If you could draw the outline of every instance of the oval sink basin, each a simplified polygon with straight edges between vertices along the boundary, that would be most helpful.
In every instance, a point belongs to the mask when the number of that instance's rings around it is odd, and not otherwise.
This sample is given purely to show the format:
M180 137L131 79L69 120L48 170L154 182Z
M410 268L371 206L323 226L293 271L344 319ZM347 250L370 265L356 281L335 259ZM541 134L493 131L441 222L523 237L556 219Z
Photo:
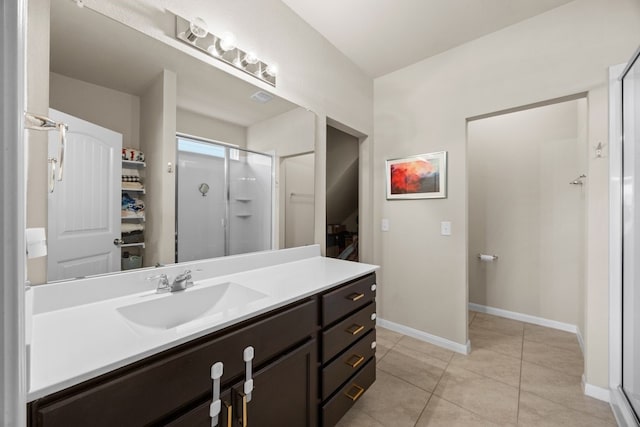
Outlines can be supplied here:
M221 284L203 287L193 287L183 291L164 294L153 299L124 306L117 308L118 313L133 324L158 330L164 330L173 328L194 320L235 309L268 296L265 294L232 282L227 282Z

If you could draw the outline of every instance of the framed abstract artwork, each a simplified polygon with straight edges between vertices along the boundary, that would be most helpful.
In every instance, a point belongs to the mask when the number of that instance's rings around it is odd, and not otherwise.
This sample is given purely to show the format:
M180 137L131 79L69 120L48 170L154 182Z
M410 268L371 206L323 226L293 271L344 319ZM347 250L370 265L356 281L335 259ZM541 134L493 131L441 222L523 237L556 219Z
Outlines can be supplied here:
M414 199L447 198L447 151L438 152L416 155L399 159L386 160L386 177L387 199Z

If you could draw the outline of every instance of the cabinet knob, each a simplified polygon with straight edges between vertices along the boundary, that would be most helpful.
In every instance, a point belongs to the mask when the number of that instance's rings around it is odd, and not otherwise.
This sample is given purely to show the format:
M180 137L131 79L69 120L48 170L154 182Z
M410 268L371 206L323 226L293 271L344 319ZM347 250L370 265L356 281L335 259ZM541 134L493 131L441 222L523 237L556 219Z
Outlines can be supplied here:
M377 287L377 286L375 283L371 285L371 291L376 291Z
M377 345L376 341L373 341L371 344L371 349L375 349Z
M372 313L370 318L371 318L372 321L376 320L377 316L377 314L376 313Z

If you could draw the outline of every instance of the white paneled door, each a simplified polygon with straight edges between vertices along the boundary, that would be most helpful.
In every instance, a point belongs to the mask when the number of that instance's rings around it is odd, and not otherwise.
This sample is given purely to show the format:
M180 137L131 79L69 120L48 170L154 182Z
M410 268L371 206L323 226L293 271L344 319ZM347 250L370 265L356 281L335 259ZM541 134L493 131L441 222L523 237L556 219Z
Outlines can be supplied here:
M49 193L48 202L48 258L47 279L50 281L120 271L120 250L116 240L120 238L121 163L122 135L113 131L58 111L49 109L49 117L58 122L65 122L68 126L66 148L63 167L63 181L56 181L53 193ZM59 132L49 132L49 157L56 157L59 140Z

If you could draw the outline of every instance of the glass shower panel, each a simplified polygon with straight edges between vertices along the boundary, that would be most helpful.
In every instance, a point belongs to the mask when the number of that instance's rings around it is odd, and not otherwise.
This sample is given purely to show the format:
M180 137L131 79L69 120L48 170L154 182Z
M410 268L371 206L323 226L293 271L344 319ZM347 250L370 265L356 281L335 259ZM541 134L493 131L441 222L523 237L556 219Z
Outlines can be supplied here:
M231 255L272 249L272 196L273 159L269 155L236 149L229 149L229 209L228 254Z
M622 388L637 416L640 416L640 370L638 363L640 359L640 272L638 268L640 264L640 205L636 206L635 201L640 199L640 186L638 180L640 173L640 63L636 60L622 80L623 92L623 241L623 295L622 299L623 313L623 333Z
M180 262L212 258L225 255L226 181L225 165L226 161L226 148L208 143L178 138L177 196L176 200L177 228L176 261Z

